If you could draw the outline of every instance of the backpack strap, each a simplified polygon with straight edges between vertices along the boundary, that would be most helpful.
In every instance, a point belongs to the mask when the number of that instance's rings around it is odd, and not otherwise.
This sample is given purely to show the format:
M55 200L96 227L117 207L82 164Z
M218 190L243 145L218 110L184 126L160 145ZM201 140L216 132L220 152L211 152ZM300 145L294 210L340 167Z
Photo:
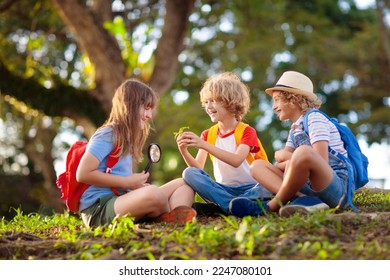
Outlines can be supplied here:
M258 142L260 149L255 155L255 157L253 157L251 153L248 153L248 155L246 159L250 165L255 159L263 159L267 161L268 161L268 158L262 145L259 139L258 138ZM241 122L239 122L236 127L235 130L234 135L237 146L238 146L245 130L248 126L248 124ZM207 138L207 142L213 145L215 145L217 137L218 131L218 124L216 124L211 127L208 132ZM210 154L209 155L211 160L213 160L214 156Z
M352 178L354 178L354 172L352 169L352 164L349 159L340 153L339 153L335 151L328 145L328 151L339 158L341 160L347 163L346 164L346 165L348 173L348 177L347 198L347 202L356 213L359 213L359 211L353 203L353 182ZM316 109L311 109L305 113L303 122L304 132L309 135L308 124L308 118L310 113L317 112L322 114L323 115L330 121L335 125L341 135L340 129L339 131L338 126L336 123L338 123L337 119L329 117L326 113L320 110Z
M248 126L249 125L242 122L239 122L236 128L234 133L235 139L237 146L238 146L242 138L244 131ZM250 165L254 160L254 158L251 153L248 153L248 155L246 158L246 159Z
M268 158L266 153L259 138L257 138L259 147L259 151L253 156L251 153L248 153L248 155L246 159L250 165L254 160L261 159L267 161L268 161ZM240 143L242 137L245 130L249 125L245 123L241 122L237 125L237 126L234 134L237 145Z
M109 155L107 161L106 173L111 173L112 169L120 159L120 153L121 147L119 143L119 141L118 140L114 148L110 154ZM111 189L113 193L117 196L119 196L119 193L117 189L113 187Z
M214 125L210 128L208 132L207 139L206 141L211 144L214 145L215 145L217 137L218 129L218 124Z
M255 155L254 158L255 160L260 159L264 160L269 162L268 157L265 151L259 138L258 137L258 142L260 149Z
M218 124L215 124L210 128L208 132L206 141L211 144L214 145L215 145L217 137L218 129ZM211 160L213 161L214 156L211 154L209 154Z
M116 144L114 148L109 155L107 160L106 169L106 173L111 173L112 169L120 159L121 143L120 139L117 139ZM112 187L111 189L113 193L117 196L121 196L120 195L118 191L117 188ZM102 126L98 128L100 129L104 127L105 126Z

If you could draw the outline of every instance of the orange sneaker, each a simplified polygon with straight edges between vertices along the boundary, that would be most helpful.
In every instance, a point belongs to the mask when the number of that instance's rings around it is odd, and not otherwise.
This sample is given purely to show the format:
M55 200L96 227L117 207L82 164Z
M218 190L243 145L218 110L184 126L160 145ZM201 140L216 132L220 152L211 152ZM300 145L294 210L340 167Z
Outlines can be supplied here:
M159 222L174 223L183 224L189 222L190 222L195 219L197 213L193 208L186 206L179 206L168 212L164 213L159 216L155 219L154 218L154 222Z

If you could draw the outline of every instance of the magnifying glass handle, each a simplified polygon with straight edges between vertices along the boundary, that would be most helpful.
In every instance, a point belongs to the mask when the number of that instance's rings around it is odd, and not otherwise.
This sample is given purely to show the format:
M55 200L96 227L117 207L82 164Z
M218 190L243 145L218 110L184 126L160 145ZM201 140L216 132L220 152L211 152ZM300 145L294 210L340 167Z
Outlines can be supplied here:
M146 174L149 170L152 162L150 160L144 170Z

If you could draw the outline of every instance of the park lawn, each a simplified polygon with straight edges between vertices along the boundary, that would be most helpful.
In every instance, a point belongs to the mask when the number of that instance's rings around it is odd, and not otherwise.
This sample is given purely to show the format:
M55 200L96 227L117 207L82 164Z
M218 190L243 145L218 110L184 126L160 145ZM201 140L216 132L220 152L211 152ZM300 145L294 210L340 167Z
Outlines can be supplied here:
M136 225L130 217L124 217L107 226L90 229L85 228L78 217L68 212L46 216L37 213L23 214L20 209L16 209L14 218L9 221L4 219L0 221L0 259L6 260L49 259L123 259L152 260L169 259L192 260L224 259L232 260L255 259L279 260L288 259L306 260L319 259L354 259L375 260L390 259L390 192L376 189L364 189L356 193L353 201L361 213L346 211L338 212L330 210L306 216L295 215L288 218L282 218L275 214L271 214L265 217L253 217L237 218L232 216L198 217L197 221L182 225L144 223Z

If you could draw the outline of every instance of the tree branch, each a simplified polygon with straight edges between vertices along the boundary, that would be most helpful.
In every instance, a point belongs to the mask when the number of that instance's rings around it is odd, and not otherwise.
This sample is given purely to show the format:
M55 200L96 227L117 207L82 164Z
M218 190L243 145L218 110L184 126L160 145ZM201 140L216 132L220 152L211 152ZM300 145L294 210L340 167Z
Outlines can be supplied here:
M94 126L102 125L107 116L107 115L97 100L86 91L76 89L72 87L62 84L58 80L56 83L56 88L48 89L44 87L32 78L28 79L12 74L6 67L1 60L0 62L0 90L1 94L7 94L8 92L14 97L22 101L33 108L41 111L48 116L59 116L72 118L77 122L78 120L84 123L89 123L93 122Z
M9 1L5 1L5 2L0 4L0 12L3 12L10 8L10 7L18 1L15 0L7 0Z

